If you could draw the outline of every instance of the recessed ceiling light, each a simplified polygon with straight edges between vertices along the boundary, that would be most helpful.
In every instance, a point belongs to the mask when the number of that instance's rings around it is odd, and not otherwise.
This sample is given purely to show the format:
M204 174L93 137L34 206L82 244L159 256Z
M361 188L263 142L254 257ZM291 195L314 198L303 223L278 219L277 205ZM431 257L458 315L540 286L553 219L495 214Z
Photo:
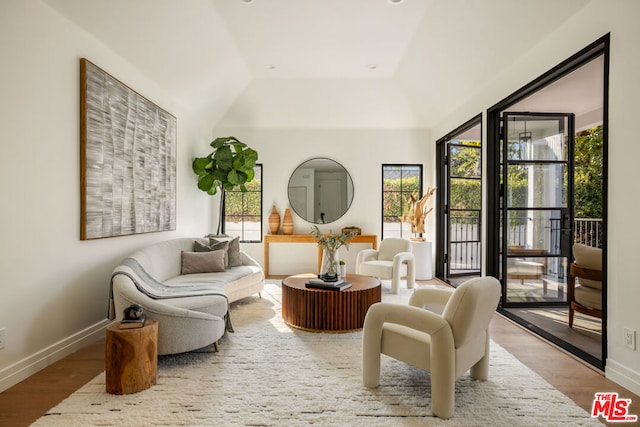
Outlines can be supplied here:
M367 67L368 69L373 70L377 69L378 65L376 64L368 64Z
M265 67L267 70L275 70L277 68L276 65L272 64L269 64L265 65Z
M404 2L404 0L387 0L389 4L395 5L400 4Z
M242 2L247 3L251 3L254 1L252 0L242 0Z

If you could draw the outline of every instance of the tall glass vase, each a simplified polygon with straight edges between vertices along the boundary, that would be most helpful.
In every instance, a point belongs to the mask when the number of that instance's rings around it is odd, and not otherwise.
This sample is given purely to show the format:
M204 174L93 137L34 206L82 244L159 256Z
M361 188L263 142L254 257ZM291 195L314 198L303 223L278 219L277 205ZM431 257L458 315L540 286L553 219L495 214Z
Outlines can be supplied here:
M338 250L332 250L325 248L323 248L322 264L320 273L323 278L337 278L339 274L339 257Z

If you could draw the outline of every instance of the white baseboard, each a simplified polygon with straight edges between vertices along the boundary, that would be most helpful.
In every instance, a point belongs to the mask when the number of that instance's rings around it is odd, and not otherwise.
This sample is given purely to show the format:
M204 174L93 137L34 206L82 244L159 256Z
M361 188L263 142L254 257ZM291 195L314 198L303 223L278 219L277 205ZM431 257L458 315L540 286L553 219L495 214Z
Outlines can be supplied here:
M635 394L640 396L640 373L632 370L625 366L607 358L605 372L606 377L611 380L624 387Z
M4 369L0 370L0 393L25 379L69 355L105 336L105 329L112 322L106 319L91 326L44 349L13 364Z

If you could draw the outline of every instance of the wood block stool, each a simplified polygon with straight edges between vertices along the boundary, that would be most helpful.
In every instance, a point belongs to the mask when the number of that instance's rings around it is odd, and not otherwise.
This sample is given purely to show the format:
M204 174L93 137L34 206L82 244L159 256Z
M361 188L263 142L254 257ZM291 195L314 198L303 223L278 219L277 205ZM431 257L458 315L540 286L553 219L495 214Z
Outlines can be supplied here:
M121 395L135 393L148 388L156 383L157 371L157 347L158 325L156 320L147 320L144 327L132 329L120 329L119 321L106 328L106 342L105 365L106 389L108 393Z

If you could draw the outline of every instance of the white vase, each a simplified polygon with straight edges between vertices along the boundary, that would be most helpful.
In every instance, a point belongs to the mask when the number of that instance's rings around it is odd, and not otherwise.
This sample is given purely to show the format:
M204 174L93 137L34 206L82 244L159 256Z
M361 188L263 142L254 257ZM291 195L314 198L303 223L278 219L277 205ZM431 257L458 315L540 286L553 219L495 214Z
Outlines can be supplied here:
M343 279L345 279L347 274L347 267L345 264L341 264L340 267L340 277Z

